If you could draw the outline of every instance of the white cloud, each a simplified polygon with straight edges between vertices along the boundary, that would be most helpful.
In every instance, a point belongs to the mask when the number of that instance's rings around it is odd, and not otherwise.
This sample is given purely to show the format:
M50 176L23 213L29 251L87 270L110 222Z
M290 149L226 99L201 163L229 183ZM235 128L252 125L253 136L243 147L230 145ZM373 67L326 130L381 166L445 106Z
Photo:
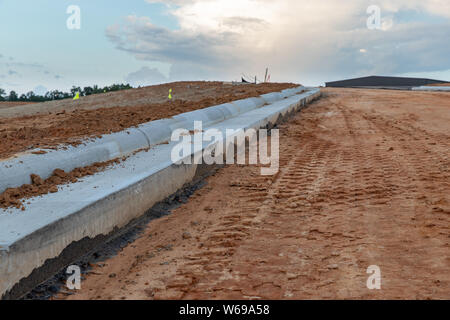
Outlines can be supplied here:
M366 26L367 14L365 9L374 2L370 0L347 1L337 0L308 1L290 0L279 1L263 0L180 0L157 1L146 0L149 2L163 2L169 6L171 14L177 18L180 28L176 30L170 30L156 26L146 17L129 16L124 24L112 26L107 30L108 37L119 49L127 51L142 60L167 62L173 65L171 75L172 79L187 78L209 78L213 79L238 78L242 72L262 75L266 66L270 67L273 80L306 81L344 76L363 75L368 73L385 74L445 70L450 68L450 46L449 41L450 21L439 25L414 22L400 24L394 20L397 13L407 10L414 10L423 14L434 14L445 18L450 17L450 1L444 0L379 0L382 11L382 30L368 30ZM362 56L361 48L367 51Z
M158 84L162 83L167 82L168 79L156 68L143 67L135 72L130 73L125 79L127 83L129 83L133 86L138 86Z
M401 10L413 10L425 12L436 15L444 17L450 18L450 2L447 0L383 0L379 1L384 9L391 12L398 12Z

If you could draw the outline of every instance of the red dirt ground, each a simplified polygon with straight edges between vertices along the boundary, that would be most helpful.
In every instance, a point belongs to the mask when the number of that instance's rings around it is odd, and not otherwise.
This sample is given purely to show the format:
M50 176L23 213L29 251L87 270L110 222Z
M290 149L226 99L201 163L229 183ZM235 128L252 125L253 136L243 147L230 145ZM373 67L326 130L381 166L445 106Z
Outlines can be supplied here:
M0 110L14 107L22 105L28 105L33 103L27 102L14 102L0 101Z
M441 93L348 89L324 89L325 97L308 107L280 128L280 172L272 177L261 177L258 166L228 166L206 180L208 185L197 192L171 215L151 222L141 237L106 262L95 266L82 284L82 289L69 297L62 293L56 298L81 299L450 299L450 134L448 127L450 120L450 93ZM381 290L370 290L366 287L367 269L372 264L381 268Z

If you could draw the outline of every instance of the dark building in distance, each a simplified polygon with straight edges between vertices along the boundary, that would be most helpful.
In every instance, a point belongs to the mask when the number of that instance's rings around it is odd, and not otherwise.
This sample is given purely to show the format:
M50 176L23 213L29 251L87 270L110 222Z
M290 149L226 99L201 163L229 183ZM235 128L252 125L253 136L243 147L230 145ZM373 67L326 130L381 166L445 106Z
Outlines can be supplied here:
M369 77L364 77L344 80L331 82L326 82L326 87L332 87L355 88L378 88L395 89L410 89L414 87L429 85L434 84L445 83L448 81L443 81L430 79L416 78L396 77L374 76L367 76Z

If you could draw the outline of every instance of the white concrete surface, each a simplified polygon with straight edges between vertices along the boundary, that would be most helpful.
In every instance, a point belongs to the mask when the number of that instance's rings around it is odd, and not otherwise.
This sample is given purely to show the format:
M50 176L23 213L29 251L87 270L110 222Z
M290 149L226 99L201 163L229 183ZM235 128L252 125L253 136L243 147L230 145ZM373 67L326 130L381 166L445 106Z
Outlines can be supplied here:
M172 131L178 128L185 128L192 131L193 119L202 120L205 125L210 125L263 106L274 101L275 98L285 98L303 91L304 87L300 86L295 88L284 90L280 93L272 93L261 97L238 100L233 102L177 115L169 119L158 120L143 124L135 128L130 128L121 132L104 135L100 138L85 140L83 144L76 146L63 146L67 149L47 150L47 154L32 154L36 150L32 150L15 158L6 160L0 162L0 193L7 189L31 183L30 174L36 174L45 179L51 176L54 169L61 169L67 172L79 167L87 166L97 162L103 162L119 157L126 156L139 149L146 148L168 141Z
M450 92L450 86L441 86L443 87L437 86L422 86L418 87L413 87L412 90L415 91L443 91Z

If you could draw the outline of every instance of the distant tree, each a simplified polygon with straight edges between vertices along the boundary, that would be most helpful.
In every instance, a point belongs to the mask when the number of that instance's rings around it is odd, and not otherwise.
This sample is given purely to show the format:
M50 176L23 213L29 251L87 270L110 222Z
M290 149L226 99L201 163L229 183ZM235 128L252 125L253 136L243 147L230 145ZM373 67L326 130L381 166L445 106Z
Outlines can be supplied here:
M92 95L94 93L94 89L88 86L89 87L84 87L83 91L85 96Z
M104 88L104 92L118 91L121 90L131 89L133 87L129 84L113 84L113 85L105 87Z
M26 95L26 99L29 101L35 101L36 96L34 92L33 91L29 91Z
M66 98L67 97L65 93L61 91L57 90L55 90L55 94L56 100L61 100Z
M49 91L48 96L49 100L57 100L64 99L64 93L60 91L56 90L54 90L50 92Z
M10 93L8 99L10 101L15 102L13 101L18 101L19 98L18 97L17 93L14 91L10 91Z
M82 95L83 97L83 90L79 87L73 86L71 90L70 89L73 98L74 96L75 98L76 93L79 92L81 97Z
M0 89L0 101L4 100L15 101L22 101L39 102L72 98L79 92L80 96L84 96L106 92L116 91L130 89L133 87L129 84L115 84L101 88L96 85L91 86L93 87L88 86L81 89L81 87L73 86L69 92L64 92L57 90L49 91L42 95L38 95L31 91L25 94L20 95L20 98L15 91L11 91L8 97L4 97L5 93L4 89Z
M48 100L44 97L46 96L36 95L33 91L29 91L26 95L27 101L34 102L42 102Z
M52 100L52 95L50 91L47 91L44 96L44 99L47 101Z

